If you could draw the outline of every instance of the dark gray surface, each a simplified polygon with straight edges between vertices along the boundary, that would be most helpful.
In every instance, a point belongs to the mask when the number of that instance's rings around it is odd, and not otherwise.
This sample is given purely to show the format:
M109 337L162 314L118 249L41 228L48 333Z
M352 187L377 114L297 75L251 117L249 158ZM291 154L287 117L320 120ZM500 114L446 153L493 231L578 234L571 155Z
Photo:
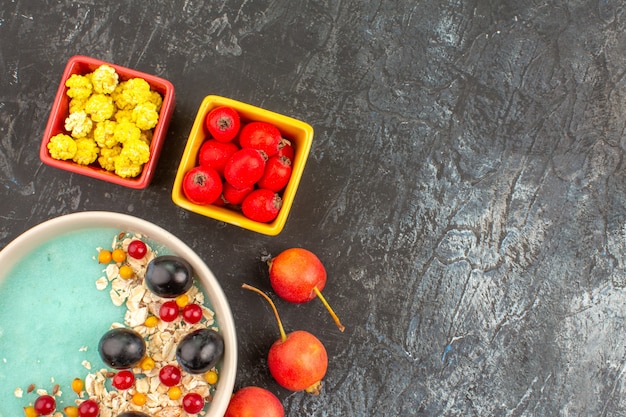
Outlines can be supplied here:
M237 387L252 384L267 387L280 396L290 416L621 416L626 415L625 352L626 256L625 123L626 16L623 1L306 1L61 1L6 0L0 10L0 248L40 221L75 211L111 210L132 214L165 227L195 249L215 272L230 300L241 345ZM177 165L199 104L208 93L226 96L308 121L316 130L312 150L287 226L278 237L266 237L186 212L172 204L170 194ZM135 191L42 166L37 150L64 64L72 54L84 54L168 78L176 87L177 105L155 179L147 190ZM270 379L264 357L277 332L270 310L258 296L239 289L243 280L269 290L261 257L298 245L318 253L330 272L325 293L348 329L340 334L319 302L296 306L277 301L287 329L303 328L316 334L327 346L331 362L320 397L283 391Z

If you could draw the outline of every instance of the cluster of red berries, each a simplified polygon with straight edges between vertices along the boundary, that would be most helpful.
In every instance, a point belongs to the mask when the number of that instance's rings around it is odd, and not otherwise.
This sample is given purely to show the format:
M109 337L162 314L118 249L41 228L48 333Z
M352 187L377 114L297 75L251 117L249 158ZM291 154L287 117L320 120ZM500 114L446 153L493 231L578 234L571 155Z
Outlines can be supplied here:
M56 401L53 395L46 394L38 396L33 405L24 408L24 410L26 417L45 416L52 415L56 410ZM96 401L89 399L81 402L77 407L73 406L65 407L64 411L67 416L80 417L98 417L100 410Z
M293 144L283 137L278 128L270 123L259 121L243 123L237 110L227 106L221 106L210 111L205 118L205 127L209 134L199 150L197 165L186 173L182 185L185 196L194 204L225 206L240 208L244 215L253 220L266 223L275 219L282 206L282 199L280 193L287 185L291 177L294 152Z
M203 313L201 306L194 303L190 303L181 308L176 300L169 300L162 304L159 310L159 316L162 321L167 322L172 322L181 314L184 321L189 324L193 324L197 323L202 319Z
M53 396L46 394L38 397L32 406L24 407L26 417L51 416L56 410L56 401ZM81 402L78 407L72 406L65 407L64 411L67 416L84 417L97 417L101 411L96 401L89 399ZM205 403L204 399L199 393L190 392L185 395L182 400L182 407L185 412L189 414L198 414L203 410ZM180 381L181 377L179 369L172 365L168 365L161 370L160 375L161 382L168 387L176 386ZM134 382L134 375L129 371L119 371L114 378L113 385L119 389L127 389L131 387ZM141 413L135 413L134 415L145 415ZM124 376L117 378L121 373Z
M171 390L167 393L172 399L177 398L182 392L173 388L180 384L182 377L182 372L177 366L169 364L162 367L159 372L159 379L162 384ZM199 393L189 392L182 397L182 407L185 412L191 414L197 414L204 408L205 402L204 398ZM119 390L126 390L132 387L135 381L135 376L131 370L120 370L112 377L112 386ZM97 417L95 416L81 416L79 417Z
M126 251L120 247L117 248L112 251L105 249L100 250L98 254L98 262L102 264L107 264L113 261L120 264L120 276L125 279L130 279L133 275L132 268L125 262L127 259L127 255L137 260L142 259L146 256L148 250L146 244L140 240L134 240L129 243Z

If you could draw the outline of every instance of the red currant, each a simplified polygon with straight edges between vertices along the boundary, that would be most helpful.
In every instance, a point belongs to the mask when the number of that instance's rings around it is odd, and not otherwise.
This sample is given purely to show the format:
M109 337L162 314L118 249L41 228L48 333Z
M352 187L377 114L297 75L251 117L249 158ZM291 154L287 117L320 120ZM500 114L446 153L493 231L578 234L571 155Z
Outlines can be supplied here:
M179 368L173 365L166 365L159 371L159 378L162 383L167 386L170 387L174 386L180 383L182 377L181 372Z
M43 416L50 415L55 411L56 407L56 402L53 396L47 395L41 395L35 400L34 404L34 408L38 415Z
M187 394L183 397L183 401L182 403L184 411L189 414L196 414L200 412L204 407L204 399L200 394L191 392Z
M185 306L182 311L182 316L185 322L192 324L198 323L202 318L203 315L202 308L197 304L192 303Z
M175 320L178 316L179 312L179 308L175 300L169 300L171 301L164 302L161 306L159 310L159 315L161 319L166 322L171 322Z
M129 243L127 250L129 256L136 259L140 259L144 258L147 252L147 246L143 241L139 240L134 240Z
M133 372L127 370L123 370L116 373L112 381L112 385L119 390L125 390L129 388L133 385L135 378Z
M97 403L93 400L84 400L78 407L79 417L97 417L99 413L99 407Z

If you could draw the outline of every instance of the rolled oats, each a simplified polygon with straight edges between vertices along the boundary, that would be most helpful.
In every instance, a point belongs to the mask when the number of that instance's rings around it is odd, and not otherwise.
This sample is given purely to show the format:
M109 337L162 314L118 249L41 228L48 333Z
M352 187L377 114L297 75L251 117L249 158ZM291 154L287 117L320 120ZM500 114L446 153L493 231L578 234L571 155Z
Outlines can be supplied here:
M161 383L159 377L159 369L168 364L176 364L175 353L178 342L189 332L201 328L211 327L216 330L213 311L204 305L205 297L195 284L187 293L190 303L199 304L202 308L204 320L191 326L179 318L169 323L159 320L155 327L146 327L145 322L150 315L158 317L160 306L165 300L155 295L147 289L143 279L148 262L158 255L147 243L148 251L144 259L138 260L128 256L126 262L132 269L135 277L128 279L120 278L118 264L110 264L105 267L103 276L96 281L96 287L100 290L106 290L111 283L109 292L112 303L116 306L125 306L127 310L124 317L124 323L113 323L110 328L123 327L131 327L146 339L146 353L156 364L152 369L143 369L139 366L133 369L136 378L134 386L123 392L110 387L110 371L104 368L88 374L85 380L85 390L88 396L100 403L100 417L113 417L123 411L140 411L156 417L187 417L182 408L180 399L173 400L169 398L168 388ZM203 396L208 403L211 399L214 387L207 383L203 375L193 375L184 373L180 385L183 393L193 391ZM134 239L142 239L140 235L121 234L114 237L111 248L121 247L126 251L130 242ZM146 404L141 407L132 403L132 396L137 392L146 394Z

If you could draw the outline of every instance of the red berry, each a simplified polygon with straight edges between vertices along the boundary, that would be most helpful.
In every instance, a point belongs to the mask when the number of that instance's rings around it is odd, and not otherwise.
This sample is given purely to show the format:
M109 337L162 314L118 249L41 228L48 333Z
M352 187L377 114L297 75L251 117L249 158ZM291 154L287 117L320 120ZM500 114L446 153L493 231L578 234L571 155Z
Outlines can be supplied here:
M220 174L214 168L203 166L196 166L187 172L184 177L182 185L185 196L192 202L196 204L205 205L213 203L221 195L223 186Z
M196 414L200 412L204 407L204 399L200 394L191 392L187 394L183 397L183 401L182 403L184 411L189 414Z
M224 198L223 193L221 196L212 203L212 205L216 206L221 207L225 206L227 203ZM227 183L223 184L226 185Z
M237 111L230 107L222 106L214 109L209 112L206 117L205 122L207 129L213 138L221 142L230 142L239 133L240 125L240 117Z
M202 309L199 305L194 303L190 303L185 306L182 311L182 316L184 321L190 324L194 324L199 322L203 318L203 313Z
M52 414L56 408L56 402L53 396L47 395L41 395L35 400L34 404L34 408L38 415L44 416Z
M246 187L241 189L237 188L230 184L231 183L225 182L223 189L223 196L227 203L234 205L238 205L241 204L245 197L254 189L253 186Z
M273 191L266 189L257 189L250 193L244 200L242 204L242 211L245 216L252 220L265 223L272 221L276 218L282 206L282 200L280 196Z
M225 165L230 157L239 150L238 146L231 142L221 142L214 139L209 139L204 142L199 150L198 159L199 165L212 167L221 175L223 175Z
M112 385L119 390L125 390L129 388L134 384L135 377L132 371L127 370L123 370L116 373L112 381Z
M162 383L167 386L170 387L174 386L180 383L182 376L180 369L176 366L172 365L165 365L159 372L159 378Z
M224 176L227 182L237 188L241 189L252 186L262 177L265 167L265 159L264 154L257 150L250 148L244 148L233 154L227 163L224 170Z
M282 136L278 128L271 124L266 122L251 122L244 126L241 130L239 138L239 143L242 148L251 148L261 150L269 157L277 153Z
M288 140L284 138L282 138L279 144L279 149L277 155L280 156L285 156L291 160L293 161L295 155L295 151L293 146L291 142Z
M143 241L139 240L134 240L129 243L127 250L129 256L136 259L143 259L147 252L147 246Z
M79 417L97 417L99 413L99 407L97 403L93 400L84 400L78 407Z
M281 191L288 184L292 171L291 160L286 157L281 157L274 155L268 159L264 173L260 180L258 182L258 186L261 188L265 188L277 192Z
M159 310L159 317L165 322L171 322L175 320L178 316L179 312L179 307L174 299L163 303Z

